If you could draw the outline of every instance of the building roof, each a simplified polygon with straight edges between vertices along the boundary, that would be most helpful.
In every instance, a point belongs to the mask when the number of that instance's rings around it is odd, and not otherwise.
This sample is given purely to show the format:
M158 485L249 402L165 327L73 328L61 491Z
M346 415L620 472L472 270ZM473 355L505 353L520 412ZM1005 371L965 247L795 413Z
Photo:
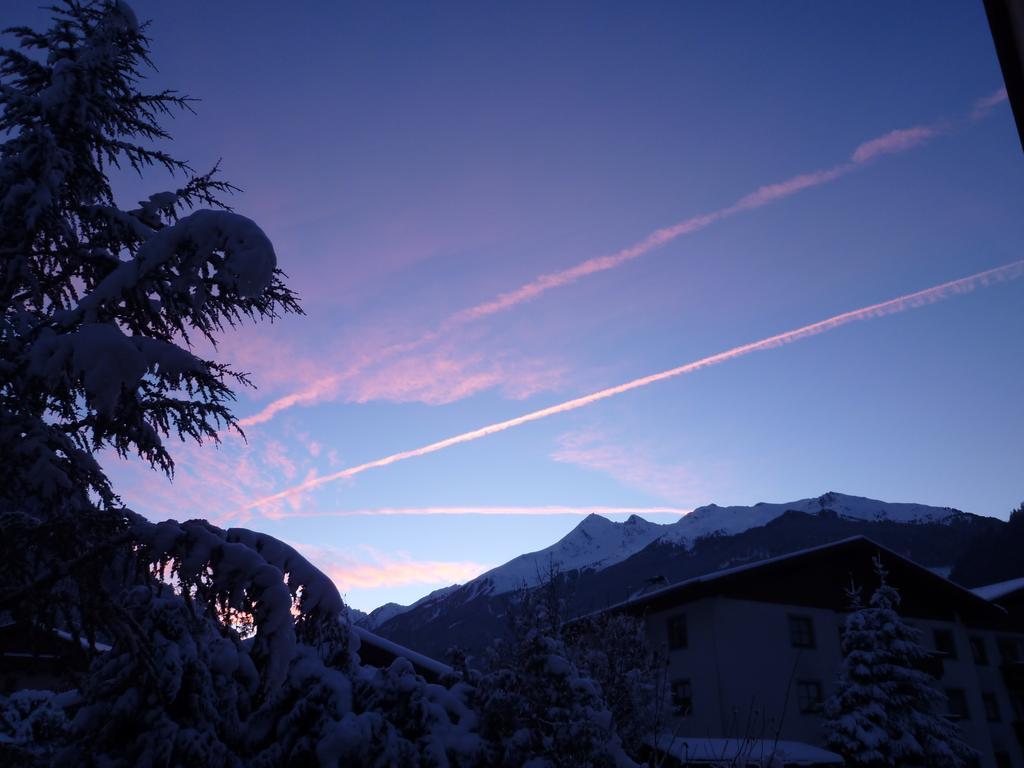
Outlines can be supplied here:
M687 579L678 583L634 597L597 612L620 611L635 613L668 609L676 605L714 595L769 602L814 606L843 611L849 608L848 588L853 584L868 591L877 583L873 562L877 555L889 573L889 582L902 591L902 612L911 617L952 619L957 613L966 624L1001 625L1006 621L1006 611L969 590L941 576L865 536L855 536L837 541Z
M1021 577L1013 579L983 586L972 589L972 592L982 598L991 601L997 601L1011 594L1024 589L1024 577Z
M840 755L816 746L800 742L753 739L698 738L678 736L666 733L658 736L657 749L670 755L686 765L707 763L717 765L750 764L796 766L817 766L844 765Z
M431 679L436 680L452 673L452 667L378 635L362 627L352 625L351 629L356 633L360 640L360 657L363 662L377 666L384 666L400 656L407 659L419 673Z

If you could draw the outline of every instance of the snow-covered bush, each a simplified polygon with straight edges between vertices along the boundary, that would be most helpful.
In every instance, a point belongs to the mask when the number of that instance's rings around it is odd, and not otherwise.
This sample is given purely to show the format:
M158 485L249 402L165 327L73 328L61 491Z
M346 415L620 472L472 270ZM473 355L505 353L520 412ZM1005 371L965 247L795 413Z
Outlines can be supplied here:
M0 610L43 631L65 629L92 664L71 698L24 694L1 701L3 755L68 765L143 766L473 765L481 754L467 686L430 686L403 661L384 671L361 667L342 601L332 582L290 547L268 536L241 529L222 530L203 521L151 523L122 506L95 456L103 449L136 456L169 475L174 468L168 439L217 440L219 431L237 426L230 409L234 386L247 383L244 375L194 352L193 339L213 340L225 326L300 311L295 296L283 283L271 242L254 222L223 207L217 197L233 189L212 173L199 175L157 145L168 137L159 120L190 102L173 92L145 93L140 88L149 48L144 28L122 0L62 1L48 30L12 29L18 48L0 48L0 454ZM117 204L109 175L111 169L143 171L162 166L182 182L129 208ZM97 652L97 639L111 648Z
M846 619L842 636L843 659L835 692L825 704L827 745L842 755L850 766L908 768L953 768L964 765L974 751L962 741L954 724L941 715L946 698L935 686L935 681L924 669L927 651L920 643L920 632L905 623L897 613L901 595L886 579L887 574L880 560L876 558L875 565L879 583L866 606L861 605L858 594L852 591L853 610Z
M665 659L650 649L643 621L636 617L620 613L604 613L572 622L566 629L566 639L570 655L577 667L588 675L600 686L606 703L613 716L618 733L627 752L634 755L647 751L668 722L669 709L668 688Z
M520 591L509 608L510 637L498 641L489 649L485 671L477 685L476 696L488 765L545 768L577 766L635 766L624 751L612 716L599 685L572 662L572 655L563 638L563 605L555 578L549 578L538 588Z
M77 704L78 692L55 694L50 691L22 690L7 696L0 695L0 764L10 768L47 764L52 760L54 753L64 745L67 739L69 727L65 709Z

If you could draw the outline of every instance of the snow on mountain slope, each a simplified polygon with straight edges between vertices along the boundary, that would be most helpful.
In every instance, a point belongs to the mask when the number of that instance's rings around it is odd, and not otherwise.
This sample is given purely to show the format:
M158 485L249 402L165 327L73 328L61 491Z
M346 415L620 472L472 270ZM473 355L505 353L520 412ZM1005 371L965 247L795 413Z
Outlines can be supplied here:
M658 538L659 542L688 546L696 539L713 534L732 535L767 523L788 511L795 511L815 515L827 510L845 518L870 521L885 520L904 523L919 522L941 522L960 512L947 506L942 508L909 503L891 503L833 492L829 492L821 496L787 503L759 503L752 506L720 507L714 504L698 508L676 522L664 527L664 533Z
M644 548L663 533L665 526L650 522L635 515L630 516L625 522L617 523L595 514L590 514L563 538L548 548L518 556L507 563L483 574L468 584L477 586L478 593L486 591L496 594L512 591L524 584L534 586L547 574L550 563L558 572L579 569L600 569L621 561Z
M452 585L438 589L409 605L404 606L393 602L387 603L375 609L369 613L355 620L356 624L371 631L398 615L427 604L442 599L460 587L462 585Z
M552 564L557 571L585 570L598 571L625 560L655 542L690 547L695 540L708 535L731 535L764 525L790 510L816 515L827 510L843 517L867 521L889 520L895 522L940 522L960 513L953 509L903 503L891 503L830 492L821 496L787 503L759 503L752 506L721 507L713 504L696 509L674 523L656 524L634 515L624 522L615 522L595 514L589 515L564 537L553 545L539 551L521 555L467 583L459 599L470 600L478 595L507 593L523 585L537 585ZM457 589L457 585L436 591L409 606L389 604L376 609L359 625L372 629L413 608L436 602L439 608L449 593Z

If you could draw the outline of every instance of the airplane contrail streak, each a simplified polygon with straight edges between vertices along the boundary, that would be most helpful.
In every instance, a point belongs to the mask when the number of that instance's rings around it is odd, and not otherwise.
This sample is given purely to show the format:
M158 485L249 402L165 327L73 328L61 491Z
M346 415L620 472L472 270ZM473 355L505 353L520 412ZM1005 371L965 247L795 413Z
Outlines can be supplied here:
M368 470L436 452L455 445L473 441L524 424L583 407L667 379L690 373L758 351L774 348L829 331L852 322L877 318L930 304L995 283L1015 279L1024 274L1024 259L1005 265L862 308L842 313L823 320L746 344L664 371L635 379L631 381L441 440L421 447L396 453L324 476L310 479L292 487L250 502L243 509L251 509L308 491L323 485L360 474Z
M525 302L531 301L551 290L572 284L588 276L617 268L673 241L741 213L760 208L808 189L832 182L885 155L898 154L930 141L946 129L949 120L939 120L932 123L894 130L860 144L847 160L831 167L794 176L781 182L765 185L723 208L697 215L654 231L635 243L612 253L587 259L571 267L542 275L494 298L456 312L441 322L438 327L410 340L387 346L350 365L346 370L322 377L300 389L271 402L260 411L239 420L239 426L246 427L270 421L280 412L297 405L311 404L336 394L339 385L373 365L395 356L415 350L460 327L505 311ZM1005 88L977 101L970 119L983 119L993 107L1007 99Z
M636 507L547 505L530 507L516 506L469 506L447 507L392 507L355 509L347 510L276 512L265 516L271 519L282 519L296 517L349 517L434 516L525 516L529 517L607 515L633 514L638 515L666 515L685 516L693 509L668 506Z

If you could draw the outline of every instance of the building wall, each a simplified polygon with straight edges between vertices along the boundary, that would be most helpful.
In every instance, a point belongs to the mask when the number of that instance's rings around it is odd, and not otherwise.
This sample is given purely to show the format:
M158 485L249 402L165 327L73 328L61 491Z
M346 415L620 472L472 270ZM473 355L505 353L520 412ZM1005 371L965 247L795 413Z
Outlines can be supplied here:
M801 711L800 683L819 684L823 701L832 694L841 661L840 633L844 615L831 610L718 597L710 597L648 615L645 620L651 647L666 652L668 680L690 680L692 713L677 720L680 735L699 737L778 738L820 745L824 742L820 711ZM969 628L960 623L908 619L923 632L922 643L933 649L936 629L952 632L957 656L943 659L940 687L963 689L969 714L960 723L964 738L980 752L979 764L985 768L1002 768L995 755L1002 751L1016 768L1024 768L1024 757L1013 727L1023 713L1016 712L1003 676L997 640L1010 634ZM813 647L793 647L789 618L808 619L813 627ZM671 617L686 614L687 646L680 649L669 649L668 624ZM980 637L987 652L988 664L975 663L968 637ZM983 693L995 694L1000 717L998 722L987 721Z

